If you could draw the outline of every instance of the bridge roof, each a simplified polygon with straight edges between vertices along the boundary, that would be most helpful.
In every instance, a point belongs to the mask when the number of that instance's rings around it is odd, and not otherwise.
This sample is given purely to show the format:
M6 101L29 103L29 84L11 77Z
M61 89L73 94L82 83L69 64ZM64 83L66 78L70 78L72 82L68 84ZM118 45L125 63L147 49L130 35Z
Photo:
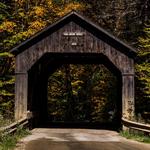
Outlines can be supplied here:
M37 43L48 36L64 26L65 25L70 22L74 22L83 28L87 30L95 36L105 42L119 51L123 53L132 58L134 58L136 55L136 50L134 49L130 46L117 38L109 33L105 30L89 20L80 14L74 11L72 11L51 25L50 25L30 38L20 44L11 50L9 51L15 55L17 55L33 45Z

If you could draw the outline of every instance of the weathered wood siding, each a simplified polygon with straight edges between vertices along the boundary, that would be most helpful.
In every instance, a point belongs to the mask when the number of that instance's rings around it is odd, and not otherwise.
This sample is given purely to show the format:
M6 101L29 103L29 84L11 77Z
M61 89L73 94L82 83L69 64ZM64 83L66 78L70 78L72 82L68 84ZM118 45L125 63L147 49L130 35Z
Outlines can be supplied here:
M79 54L77 53L84 54L86 53L91 54L97 54L97 55L101 54L105 55L116 68L121 72L122 76L122 109L123 117L129 119L133 117L134 115L134 60L125 54L118 50L113 47L108 44L89 32L73 22L70 22L55 32L51 34L39 42L24 51L16 56L16 108L15 112L16 116L16 120L19 119L25 115L27 111L28 95L27 90L28 92L28 72L31 68L44 54L51 53L70 53L75 54L73 53Z
M65 26L49 36L44 39L18 55L16 59L17 61L16 71L19 72L28 71L34 64L36 62L46 53L95 53L99 54L101 53L108 57L109 60L123 73L125 73L134 74L133 59L129 57L117 50L112 47L106 43L102 41L87 31L76 24L72 22Z

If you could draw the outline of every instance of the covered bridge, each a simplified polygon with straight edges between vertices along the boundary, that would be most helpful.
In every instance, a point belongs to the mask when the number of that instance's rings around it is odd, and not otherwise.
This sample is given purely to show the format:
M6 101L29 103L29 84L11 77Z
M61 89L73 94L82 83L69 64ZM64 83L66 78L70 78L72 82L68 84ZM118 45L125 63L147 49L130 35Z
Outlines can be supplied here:
M66 63L93 63L104 64L110 71L115 73L119 77L121 78L120 83L121 84L120 89L121 96L120 101L122 101L122 117L131 120L134 116L134 58L136 55L136 51L129 46L107 32L84 17L76 12L73 11L46 28L10 51L15 55L15 75L16 79L15 84L15 119L18 120L27 116L28 112L32 113L37 120L42 120L46 119L47 114L46 110L47 100L47 84L49 75L60 65Z

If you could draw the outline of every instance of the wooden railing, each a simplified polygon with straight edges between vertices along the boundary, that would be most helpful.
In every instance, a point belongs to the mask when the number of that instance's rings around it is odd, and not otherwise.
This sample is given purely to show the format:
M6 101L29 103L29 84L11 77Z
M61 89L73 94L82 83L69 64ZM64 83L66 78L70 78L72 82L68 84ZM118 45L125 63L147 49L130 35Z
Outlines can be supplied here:
M128 128L130 131L130 129L133 130L139 131L150 134L150 125L148 124L140 123L133 121L132 121L122 118L122 122L124 126Z
M0 130L0 132L4 132L6 134L12 133L16 132L17 128L20 127L27 127L29 123L28 119L26 118L22 118L24 119L21 119L5 127L1 127Z

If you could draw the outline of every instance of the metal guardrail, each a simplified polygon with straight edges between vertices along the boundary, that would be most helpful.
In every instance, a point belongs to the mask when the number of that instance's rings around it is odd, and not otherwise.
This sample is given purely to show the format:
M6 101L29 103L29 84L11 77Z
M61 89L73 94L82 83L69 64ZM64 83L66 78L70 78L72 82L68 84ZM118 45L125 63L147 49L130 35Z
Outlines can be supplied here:
M24 119L21 119L5 127L2 127L0 128L0 132L4 132L5 134L14 133L17 129L19 127L23 127L27 126L29 122L27 118L22 118Z
M125 127L129 128L129 130L132 129L138 131L142 131L142 132L150 134L150 125L148 124L140 123L133 121L128 120L124 118L122 118L122 122ZM12 133L16 131L18 127L24 127L28 126L29 122L29 120L28 120L29 118L24 118L22 119L21 119L5 127L1 127L0 130L0 132L3 132L7 134Z
M148 124L140 123L128 120L124 118L122 118L122 122L124 126L130 128L128 129L132 129L138 131L142 131L142 132L150 134L150 125Z

